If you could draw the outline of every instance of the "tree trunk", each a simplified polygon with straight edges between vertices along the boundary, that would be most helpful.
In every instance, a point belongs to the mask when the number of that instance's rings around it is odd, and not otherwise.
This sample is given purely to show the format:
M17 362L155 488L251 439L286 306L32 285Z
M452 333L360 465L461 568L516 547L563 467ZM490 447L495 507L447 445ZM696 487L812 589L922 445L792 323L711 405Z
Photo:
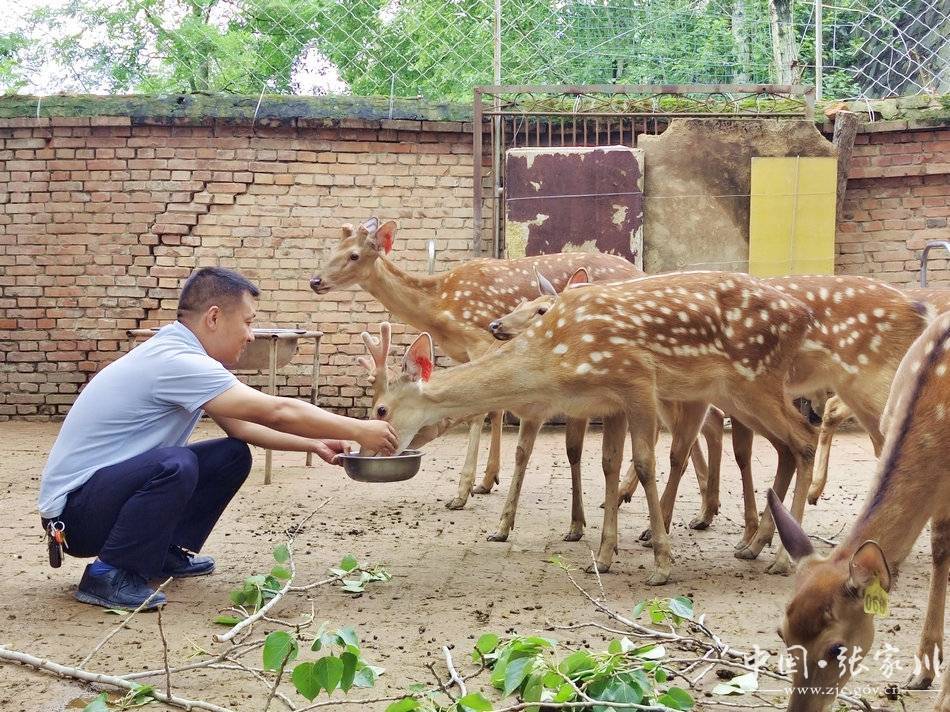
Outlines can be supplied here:
M791 84L795 81L794 72L797 63L797 51L794 31L793 12L793 0L769 0L769 9L775 79L778 84Z
M731 27L736 53L738 67L733 76L733 82L740 84L749 83L751 78L752 55L746 25L746 13L745 0L733 0L732 18Z

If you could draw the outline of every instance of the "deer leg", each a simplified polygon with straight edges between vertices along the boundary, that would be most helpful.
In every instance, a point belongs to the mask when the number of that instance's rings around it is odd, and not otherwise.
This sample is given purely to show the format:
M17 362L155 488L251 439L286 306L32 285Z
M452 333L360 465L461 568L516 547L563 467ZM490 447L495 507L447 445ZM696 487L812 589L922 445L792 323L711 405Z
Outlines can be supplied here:
M944 665L944 673L942 679L941 692L935 707L935 712L950 712L950 665Z
M703 530L709 527L720 508L720 474L724 426L724 414L717 409L710 408L702 425L702 432L707 444L708 460L708 467L706 471L706 483L705 488L701 487L702 497L702 508L700 514L690 522L689 527L695 530ZM701 453L698 444L694 444L691 455L698 455L701 459ZM697 471L697 478L700 474L695 457L692 462Z
M689 452L694 447L708 408L707 403L681 403L671 411L672 421L670 425L673 437L670 453L670 473L660 501L662 510L665 530L670 531L672 516L679 484L686 467ZM649 529L640 534L640 541L649 541L652 535Z
M566 423L566 451L571 470L572 486L571 524L568 533L563 537L564 541L577 541L582 538L586 524L583 502L581 467L581 458L583 450L583 444L588 422L586 419L567 418Z
M917 658L920 663L920 669L915 672L904 686L909 689L929 689L943 657L943 632L948 575L950 575L950 518L934 519L931 525L932 561L932 573L927 610L918 649ZM944 695L949 692L945 688Z
M482 482L471 491L475 494L483 494L490 493L494 484L500 484L499 474L500 468L500 451L504 411L494 411L490 413L491 431L491 437L488 458Z
M855 401L849 399L848 405L851 409L855 417L868 434L871 439L875 454L875 457L879 458L883 448L884 436L880 430L880 419L882 412L882 408L878 407L864 399Z
M736 550L744 549L752 540L758 528L759 518L751 469L752 449L754 434L752 430L735 417L731 417L732 429L731 436L735 460L740 472L743 493L744 513L744 532L742 537L735 547ZM794 462L789 453L789 461ZM787 481L784 488L787 490Z
M514 525L515 516L528 461L531 455L536 438L542 424L540 420L522 418L519 427L519 432L514 471L497 531L487 537L489 541L503 542L507 540L510 532Z
M484 415L480 415L470 421L468 444L466 458L460 476L457 496L446 504L446 508L454 510L462 509L465 505L472 488L477 467L479 443Z
M619 472L622 463L626 421L624 414L615 414L603 418L603 429L602 463L605 482L604 512L600 547L594 565L587 567L587 572L604 572L608 571L618 544L618 533L617 529Z
M814 477L808 493L808 502L813 505L817 504L827 483L830 451L833 438L839 426L852 414L850 410L838 396L834 396L826 401L823 413L822 422L819 430Z

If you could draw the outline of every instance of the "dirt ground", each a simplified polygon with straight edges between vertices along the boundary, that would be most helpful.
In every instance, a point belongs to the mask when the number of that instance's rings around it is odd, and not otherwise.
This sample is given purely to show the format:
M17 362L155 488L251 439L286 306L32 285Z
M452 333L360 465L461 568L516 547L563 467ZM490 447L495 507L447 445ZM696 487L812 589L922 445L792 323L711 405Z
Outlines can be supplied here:
M383 563L394 576L388 583L371 584L359 598L330 587L316 589L312 599L318 621L354 626L364 642L364 657L387 670L375 690L351 692L353 698L404 691L411 682L433 683L426 662L445 675L440 646L454 646L456 663L466 662L475 636L485 631L535 633L552 623L606 622L548 560L557 553L576 566L586 566L599 540L602 492L599 434L588 437L584 463L588 531L579 543L561 541L569 523L570 477L560 429L549 429L539 437L526 481L516 526L507 544L485 541L498 520L514 457L515 431L505 430L501 492L472 498L464 511L448 511L443 504L453 496L464 454L464 433L452 433L427 447L421 472L411 481L388 485L359 484L327 465L304 468L302 453L276 453L274 485L262 485L263 452L255 453L255 470L205 547L219 562L211 577L172 582L163 619L172 666L182 663L195 644L214 651L212 618L228 604L228 593L247 576L270 569L272 548L286 539L283 532L327 497L332 501L316 514L295 547L299 583L317 581L348 552L364 563ZM620 552L603 584L610 607L625 613L646 597L688 594L723 640L746 649L756 644L775 653L780 645L774 632L791 589L791 579L763 574L773 551L768 548L755 563L734 559L732 549L741 532L740 489L728 441L724 454L722 512L709 531L690 531L685 525L698 509L698 492L690 470L684 479L673 528L674 579L659 590L645 586L653 555L635 540L646 524L646 503L639 498L620 512ZM39 474L57 430L56 424L0 422L0 644L74 666L118 623L116 616L75 601L71 594L85 562L69 558L60 570L49 569L34 508ZM865 435L845 432L836 441L826 499L805 514L811 533L834 539L852 521L873 475L873 455ZM898 648L904 668L911 667L930 578L926 535L903 567L888 619L878 620L876 648L886 642ZM0 663L0 711L79 710L95 695L90 687ZM155 614L139 616L92 660L87 669L117 674L162 666ZM173 690L182 697L206 699L236 710L262 710L267 691L259 682L226 670L176 675ZM768 445L756 440L755 461L760 503L775 463ZM590 629L546 633L576 645L605 649L604 638ZM311 602L299 594L282 602L274 615L293 619L310 611ZM906 710L931 710L935 694L920 691L905 700ZM861 683L882 686L886 681L879 664L872 664ZM667 435L658 449L658 469L665 480ZM592 592L597 586L594 576L578 572L579 580ZM484 675L470 684L470 690L491 687ZM360 709L385 709L385 703L356 705ZM213 426L201 426L200 437L214 436ZM717 708L701 700L698 709Z

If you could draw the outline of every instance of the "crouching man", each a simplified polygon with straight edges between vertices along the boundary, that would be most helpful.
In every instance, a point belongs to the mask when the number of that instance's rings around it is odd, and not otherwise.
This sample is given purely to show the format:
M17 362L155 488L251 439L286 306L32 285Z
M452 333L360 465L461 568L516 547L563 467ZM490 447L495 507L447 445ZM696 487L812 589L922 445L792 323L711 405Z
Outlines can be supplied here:
M235 366L252 336L258 287L236 272L214 267L197 270L186 282L180 294L177 321L102 370L86 386L70 410L51 451L41 479L38 509L48 533L61 532L67 555L98 558L86 567L75 596L81 602L113 608L135 609L153 594L149 579L206 575L214 570L213 558L197 555L225 508L247 477L251 467L250 444L277 450L313 452L332 465L351 440L368 449L390 454L397 445L396 433L383 421L363 421L333 414L298 399L269 396L241 383L227 368ZM187 441L204 411L229 437L188 445ZM163 606L166 596L158 592L147 607Z

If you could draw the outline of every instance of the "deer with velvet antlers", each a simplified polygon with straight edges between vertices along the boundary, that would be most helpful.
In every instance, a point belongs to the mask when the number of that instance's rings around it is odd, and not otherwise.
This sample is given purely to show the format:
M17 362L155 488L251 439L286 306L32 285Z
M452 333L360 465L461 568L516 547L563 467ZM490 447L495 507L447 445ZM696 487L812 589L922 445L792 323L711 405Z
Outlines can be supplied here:
M403 373L374 404L374 416L392 422L404 447L425 427L482 412L509 408L540 421L559 412L580 420L597 414L604 417L603 463L606 485L603 532L595 566L601 571L609 568L617 543L617 496L625 429L633 441L634 469L647 498L655 563L649 584L663 584L670 576L670 547L656 488L655 455L658 399L698 404L690 432L682 427L683 440L692 444L700 430L708 402L739 415L755 429L781 439L793 454L799 471L794 505L803 504L811 474L814 432L785 399L782 388L793 356L797 353L812 320L811 313L803 304L746 275L711 272L667 274L608 284L595 284L564 292L552 308L522 334L469 363L429 375L433 354L431 336L422 333L404 354ZM765 315L748 324L725 319L735 308Z
M941 659L946 591L950 569L950 475L945 464L950 457L950 442L945 435L947 415L950 411L950 315L944 313L931 324L906 353L895 376L881 424L887 435L877 469L877 478L859 516L844 540L827 557L816 554L809 538L772 495L769 502L785 547L799 563L794 596L787 606L779 634L798 658L789 710L796 712L821 712L830 708L840 687L848 682L849 666L839 667L841 655L860 657L868 652L874 638L874 620L866 600L870 594L879 599L891 591L898 571L926 524L931 524L932 572L928 605L918 652L922 667L909 686L918 688L930 686ZM950 667L945 666L942 692L936 710L950 712ZM814 688L824 688L825 694L814 694Z
M484 353L494 342L488 331L488 323L516 308L520 301L535 296L535 270L543 270L557 287L563 287L570 275L580 267L587 267L593 280L618 279L642 274L635 266L619 256L599 253L566 253L509 260L479 259L468 261L444 273L430 276L412 275L399 268L386 256L392 251L397 227L393 220L381 224L375 217L354 228L349 224L342 226L342 235L319 274L310 280L310 286L318 295L357 284L374 296L390 313L394 319L429 333L441 350L458 363L465 363ZM487 493L498 480L502 418L502 410L491 411L491 444L485 474L480 485L473 487L477 464L479 440L484 416L471 418L467 455L460 477L457 495L446 505L451 509L463 508L470 493Z

